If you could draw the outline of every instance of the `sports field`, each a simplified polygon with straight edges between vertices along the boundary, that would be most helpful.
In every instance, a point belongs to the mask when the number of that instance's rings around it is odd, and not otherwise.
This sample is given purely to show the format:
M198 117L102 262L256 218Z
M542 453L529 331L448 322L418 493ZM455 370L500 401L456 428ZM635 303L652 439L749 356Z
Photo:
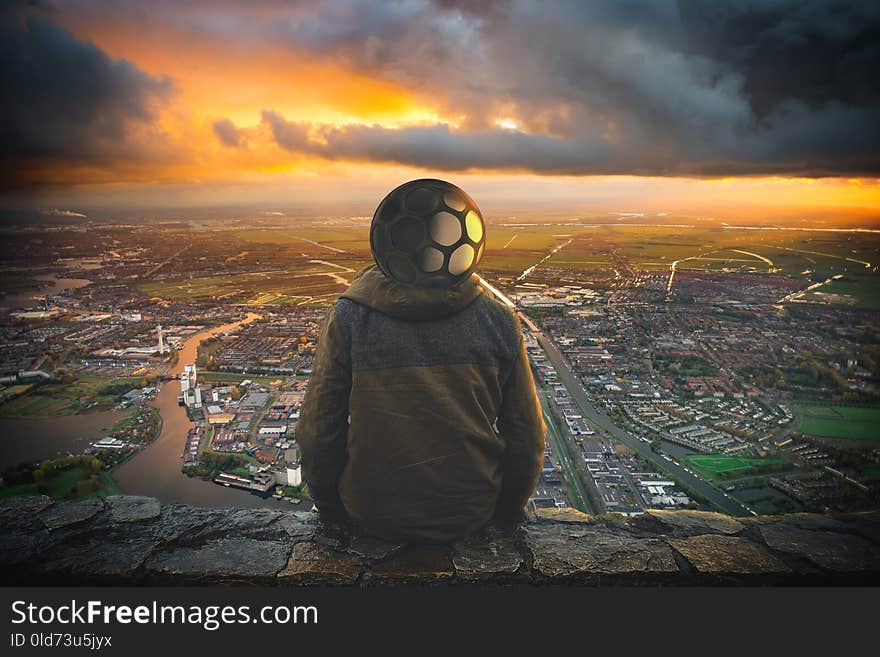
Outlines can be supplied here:
M856 440L880 440L880 408L872 408L817 405L802 405L797 408L799 417L797 429L806 434L823 437Z
M707 478L715 480L727 480L754 475L780 471L788 468L789 464L785 459L779 456L763 458L757 457L731 456L719 454L692 454L681 457L683 460Z

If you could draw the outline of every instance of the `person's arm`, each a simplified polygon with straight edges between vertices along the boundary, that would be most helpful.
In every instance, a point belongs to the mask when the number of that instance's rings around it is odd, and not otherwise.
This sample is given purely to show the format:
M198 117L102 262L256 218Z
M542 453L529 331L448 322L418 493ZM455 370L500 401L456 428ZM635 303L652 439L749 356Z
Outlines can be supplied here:
M517 522L522 520L524 509L537 484L543 464L546 428L542 418L540 402L537 395L521 331L517 319L516 324L519 342L516 359L512 371L502 389L503 400L496 425L506 445L504 457L502 489L497 502L495 516L500 522Z
M345 518L346 513L338 493L337 485L347 459L348 406L351 383L350 353L347 337L340 326L333 307L325 320L318 342L317 351L295 434L295 438L301 449L303 477L308 484L311 495L321 514L325 516Z

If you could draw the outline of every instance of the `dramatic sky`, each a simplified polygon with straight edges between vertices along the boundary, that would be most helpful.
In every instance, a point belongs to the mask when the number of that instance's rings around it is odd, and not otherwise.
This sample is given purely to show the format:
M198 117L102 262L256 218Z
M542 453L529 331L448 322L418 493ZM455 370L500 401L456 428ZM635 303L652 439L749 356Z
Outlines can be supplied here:
M278 2L100 0L4 1L0 10L0 171L3 202L86 207L134 202L149 206L379 199L391 187L411 177L445 177L496 203L551 203L676 210L742 206L880 209L880 3L796 0L554 1L367 0Z

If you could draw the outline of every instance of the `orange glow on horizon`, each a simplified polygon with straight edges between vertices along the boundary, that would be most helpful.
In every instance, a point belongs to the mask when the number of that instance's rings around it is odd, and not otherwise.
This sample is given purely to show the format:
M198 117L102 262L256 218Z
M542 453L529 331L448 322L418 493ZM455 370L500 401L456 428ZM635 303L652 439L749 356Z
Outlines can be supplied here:
M744 215L769 207L784 211L801 207L867 210L880 217L880 179L838 178L815 179L765 176L706 179L671 177L537 175L529 172L493 169L462 172L427 171L396 163L322 159L318 156L286 151L273 141L268 125L260 121L264 110L279 112L287 121L336 126L355 124L378 125L393 129L407 126L445 124L457 129L466 119L451 112L441 98L432 98L425 90L411 89L357 70L332 54L322 57L263 43L222 42L187 31L184 27L116 17L96 21L70 14L62 18L64 27L116 58L124 58L155 77L169 76L174 90L158 110L159 137L145 134L138 141L151 151L137 162L122 161L101 167L40 165L39 177L49 184L68 187L75 198L129 188L141 192L165 185L189 188L180 198L204 199L283 198L287 189L293 198L313 192L329 196L351 188L353 196L371 197L375 190L388 189L410 177L437 176L471 183L496 195L499 205L508 197L511 204L551 198L559 205L592 207L679 212L725 212L733 208ZM527 130L540 123L539 117L517 117L504 113L505 103L499 100L496 126L506 131ZM214 132L213 121L229 118L246 139L241 148L223 145ZM612 124L606 128L612 133L619 128Z

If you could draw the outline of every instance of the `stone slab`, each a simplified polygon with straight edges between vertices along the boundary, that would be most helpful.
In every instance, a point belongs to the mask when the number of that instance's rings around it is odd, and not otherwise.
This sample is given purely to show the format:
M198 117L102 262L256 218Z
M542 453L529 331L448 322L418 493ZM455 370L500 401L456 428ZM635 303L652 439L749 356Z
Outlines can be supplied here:
M60 502L55 504L42 513L40 517L48 530L53 531L89 520L105 507L101 498L89 498L85 500L74 502Z
M161 503L155 498L143 496L110 496L105 499L110 508L111 516L114 522L134 522L158 517L161 511Z
M679 571L672 551L668 544L657 538L638 538L613 532L601 527L586 527L574 529L564 526L536 526L527 528L525 535L526 545L533 555L533 568L539 574L553 580L579 578L600 575L633 576L652 576L673 574Z
M294 545L289 559L284 569L277 576L290 584L331 585L350 585L355 583L363 570L362 562L352 555L337 551L327 545L311 542L302 542Z
M211 541L199 547L182 547L159 552L150 557L145 564L148 571L161 574L220 580L230 578L258 578L273 577L284 568L288 561L290 546L284 542L246 538L230 537Z
M729 516L718 513L706 512L652 510L646 510L646 515L653 519L658 521L667 528L669 532L675 535L693 535L713 533L728 534L736 534L743 530L745 526L737 520Z
M746 538L715 534L706 534L684 538L673 538L667 539L673 548L685 557L698 572L723 575L727 574L756 575L792 572L785 564L765 548Z
M370 568L365 577L370 582L390 584L420 583L427 584L436 583L451 579L454 573L448 546L421 545L408 547L394 554L388 559Z
M511 575L519 570L524 564L524 557L517 548L514 538L508 535L490 534L482 534L465 539L454 544L452 561L457 576L467 581L484 580L495 580Z
M767 545L772 549L802 558L824 569L841 573L851 573L880 570L880 548L864 538L855 535L835 532L805 530L782 523L761 526L761 533Z

